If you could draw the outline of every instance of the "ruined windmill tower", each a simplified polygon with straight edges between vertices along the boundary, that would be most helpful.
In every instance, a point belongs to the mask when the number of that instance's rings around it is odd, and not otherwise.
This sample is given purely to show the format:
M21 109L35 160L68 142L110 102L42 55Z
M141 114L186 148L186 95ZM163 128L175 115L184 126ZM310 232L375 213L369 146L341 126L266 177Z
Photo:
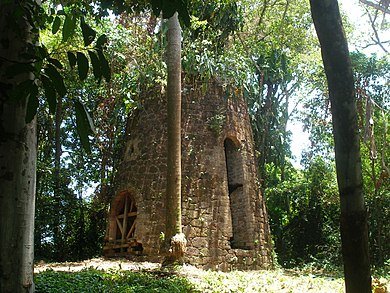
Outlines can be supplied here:
M247 108L240 93L228 98L227 91L214 81L205 87L184 87L182 98L182 215L183 231L187 239L186 262L200 267L225 270L236 269L254 269L266 267L271 263L271 251L270 234L265 205L259 187L252 134ZM116 193L111 206L104 250L106 256L143 253L141 254L153 257L159 255L161 243L160 236L164 229L165 216L166 160L167 145L166 124L166 102L160 93L155 92L149 95L142 108L128 124L124 155L116 179Z

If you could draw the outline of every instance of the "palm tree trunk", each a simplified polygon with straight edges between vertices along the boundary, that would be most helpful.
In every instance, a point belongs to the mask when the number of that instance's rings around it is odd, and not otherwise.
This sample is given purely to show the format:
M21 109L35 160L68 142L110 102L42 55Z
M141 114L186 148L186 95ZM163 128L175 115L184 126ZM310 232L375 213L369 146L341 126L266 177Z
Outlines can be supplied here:
M181 30L177 12L168 21L168 33L167 57L168 77L167 88L168 110L168 142L167 165L166 213L166 231L165 235L166 245L168 249L164 264L181 263L184 255L186 243L185 237L182 233L181 214Z

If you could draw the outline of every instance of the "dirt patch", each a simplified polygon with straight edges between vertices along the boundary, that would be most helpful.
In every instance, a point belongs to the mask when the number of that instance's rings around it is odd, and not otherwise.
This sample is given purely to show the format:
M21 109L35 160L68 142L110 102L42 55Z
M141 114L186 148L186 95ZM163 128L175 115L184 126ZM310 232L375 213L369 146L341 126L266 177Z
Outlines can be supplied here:
M126 259L109 259L109 260L102 258L95 258L79 262L72 262L50 263L46 263L41 261L35 264L34 269L34 273L38 273L50 269L56 271L74 272L82 270L88 268L94 268L94 269L107 271L108 270L118 270L141 271L151 271L160 269L161 267L160 263L143 261L139 262L134 261Z

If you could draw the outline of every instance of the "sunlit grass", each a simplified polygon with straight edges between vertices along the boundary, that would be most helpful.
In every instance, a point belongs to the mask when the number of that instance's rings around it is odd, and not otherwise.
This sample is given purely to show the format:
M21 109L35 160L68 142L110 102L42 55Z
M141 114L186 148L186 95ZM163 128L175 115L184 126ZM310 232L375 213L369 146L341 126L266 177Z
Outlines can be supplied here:
M146 263L139 263L136 271L132 267L137 263L121 260L119 261L109 261L97 262L98 266L85 267L81 270L77 271L84 263L62 264L48 265L40 268L35 275L36 291L48 293L55 292L161 292L200 292L205 293L268 292L344 292L344 283L342 273L338 270L325 272L309 265L299 269L288 270L282 269L251 271L239 271L225 272L207 271L186 265L172 272L160 270L158 264ZM389 271L385 270L374 272L373 285L373 292L378 293L388 292L389 286ZM41 268L49 268L43 272ZM67 272L59 271L66 268Z
M179 292L196 292L193 285L186 279L172 274L151 272L138 272L111 270L107 272L90 268L75 272L64 272L49 270L36 274L35 278L36 292L48 293L61 292L122 292L141 292L139 293L160 292L172 293Z

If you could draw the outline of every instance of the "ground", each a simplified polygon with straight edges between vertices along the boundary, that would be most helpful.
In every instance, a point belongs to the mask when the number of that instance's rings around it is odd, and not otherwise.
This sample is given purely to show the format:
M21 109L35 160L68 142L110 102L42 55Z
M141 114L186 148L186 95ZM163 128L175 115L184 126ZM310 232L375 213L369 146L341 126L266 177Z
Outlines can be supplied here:
M249 271L235 271L227 273L207 271L202 270L189 265L185 265L178 270L178 274L186 278L194 285L196 292L216 292L220 293L227 292L324 292L344 292L344 286L342 277L334 277L300 271L285 270L279 269L271 270ZM84 269L91 268L99 270L110 271L114 270L121 271L157 272L161 269L159 263L145 262L136 262L124 259L108 260L101 258L96 258L80 262L52 263L48 264L41 262L36 264L34 272L39 273L49 269L56 271L73 272L80 271ZM386 285L388 288L388 280L374 280L374 283L381 284L374 292L379 293L386 292Z

